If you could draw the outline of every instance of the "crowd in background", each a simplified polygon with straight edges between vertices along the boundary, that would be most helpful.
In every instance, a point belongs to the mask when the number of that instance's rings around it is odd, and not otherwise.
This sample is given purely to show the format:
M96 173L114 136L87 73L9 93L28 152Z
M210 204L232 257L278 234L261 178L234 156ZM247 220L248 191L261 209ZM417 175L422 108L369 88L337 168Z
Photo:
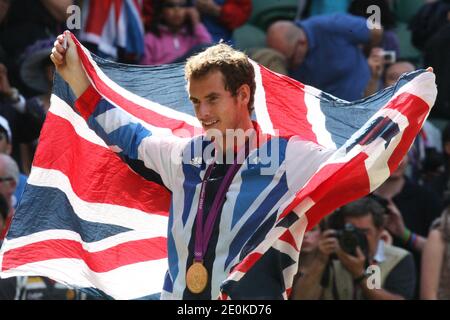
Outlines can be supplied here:
M371 195L339 209L312 231L307 233L302 247L299 270L294 283L291 299L450 299L450 75L450 0L143 0L139 1L115 0L0 0L0 228L3 238L23 192L31 167L40 132L49 108L54 69L49 57L56 36L68 28L68 19L77 22L66 10L71 4L81 7L80 28L71 30L89 50L103 58L125 63L155 65L179 62L215 43L223 41L245 52L254 60L274 71L286 75L345 100L352 101L364 98L396 83L403 73L432 66L437 79L438 97L430 116L401 165L384 184ZM90 297L41 277L20 277L0 280L0 299L85 299ZM381 290L369 289L367 267L377 265L382 270ZM358 249L345 246L346 235L358 240ZM373 4L380 10L379 20L374 15Z

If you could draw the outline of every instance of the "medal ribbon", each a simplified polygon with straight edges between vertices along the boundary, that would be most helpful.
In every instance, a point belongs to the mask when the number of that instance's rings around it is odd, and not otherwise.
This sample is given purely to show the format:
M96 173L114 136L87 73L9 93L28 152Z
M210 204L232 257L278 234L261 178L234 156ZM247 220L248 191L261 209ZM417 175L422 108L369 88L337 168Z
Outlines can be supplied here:
M240 168L243 161L247 156L249 152L248 144L246 143L244 147L239 152L232 165L228 170L220 185L219 189L215 197L204 226L203 227L204 207L207 179L208 181L215 163L215 161L209 165L205 173L202 183L197 214L196 227L195 241L194 262L202 262L207 249L208 244L212 234L214 224L216 220L221 207L225 199L226 194L231 183L234 177Z

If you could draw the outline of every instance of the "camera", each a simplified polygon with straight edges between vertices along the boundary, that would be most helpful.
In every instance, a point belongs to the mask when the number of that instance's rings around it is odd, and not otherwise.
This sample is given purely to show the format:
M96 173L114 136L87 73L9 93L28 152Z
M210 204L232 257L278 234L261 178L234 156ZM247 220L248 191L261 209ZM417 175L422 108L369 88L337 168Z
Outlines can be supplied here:
M354 256L357 256L356 249L359 246L365 257L368 257L368 242L365 233L360 230L350 223L346 223L344 228L336 230L336 236L338 239L339 244L343 251Z
M396 62L396 52L394 51L383 51L382 55L385 64L392 64Z

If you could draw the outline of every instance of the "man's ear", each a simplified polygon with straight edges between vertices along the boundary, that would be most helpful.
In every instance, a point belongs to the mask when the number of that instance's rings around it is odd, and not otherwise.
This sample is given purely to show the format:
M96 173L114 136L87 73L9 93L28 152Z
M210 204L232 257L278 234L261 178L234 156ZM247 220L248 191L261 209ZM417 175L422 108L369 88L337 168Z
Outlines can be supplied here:
M5 151L7 155L11 155L12 151L12 145L13 144L9 143L7 145L6 151Z
M249 85L245 84L244 84L238 89L237 96L239 101L246 105L248 105L248 103L250 100L250 89Z

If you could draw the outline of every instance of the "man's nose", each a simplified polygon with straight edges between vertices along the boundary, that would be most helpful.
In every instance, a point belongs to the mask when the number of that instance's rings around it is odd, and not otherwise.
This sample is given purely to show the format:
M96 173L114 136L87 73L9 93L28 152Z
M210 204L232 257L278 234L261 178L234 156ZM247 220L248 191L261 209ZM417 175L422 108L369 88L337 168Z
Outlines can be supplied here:
M200 102L197 109L197 113L199 118L204 119L210 116L211 112L211 110L207 103L203 102Z

